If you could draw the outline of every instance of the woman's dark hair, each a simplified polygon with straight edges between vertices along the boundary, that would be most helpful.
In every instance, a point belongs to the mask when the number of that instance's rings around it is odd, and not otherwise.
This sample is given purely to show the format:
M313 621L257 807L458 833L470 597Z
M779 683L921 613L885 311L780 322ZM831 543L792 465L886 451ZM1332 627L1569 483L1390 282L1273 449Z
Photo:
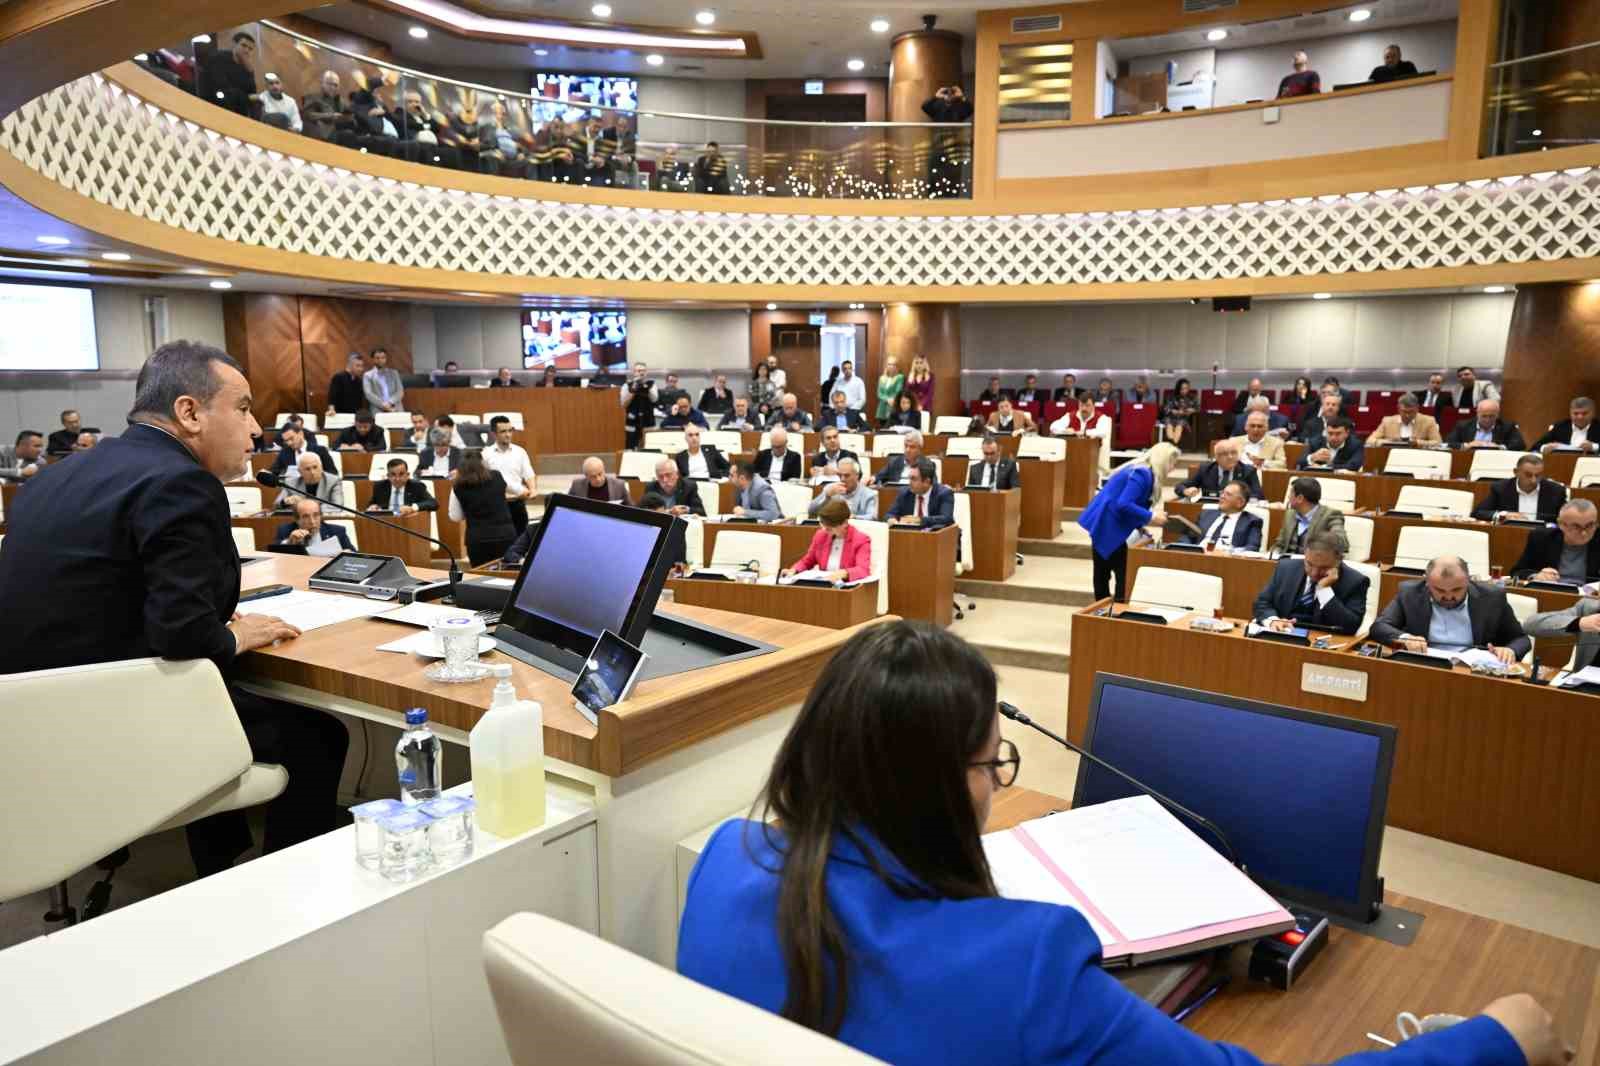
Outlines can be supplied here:
M1176 381L1174 388L1174 395L1180 396L1185 394L1184 390L1186 386L1192 390L1192 385L1188 378L1181 378Z
M821 505L816 514L822 525L832 528L847 525L852 515L850 505L838 497L834 497Z
M466 450L459 464L456 479L458 485L474 486L488 481L493 473L484 461L481 449Z
M754 369L754 376L760 378L765 370L766 376L770 379L770 367L764 361L757 364Z
M849 642L823 669L778 753L764 791L764 831L782 860L777 918L788 988L782 1016L814 1030L837 1036L848 1008L850 951L827 897L826 871L837 836L858 846L873 872L903 898L966 899L996 895L968 785L968 767L996 729L996 677L987 660L962 639L928 623L899 621L872 627ZM890 872L884 851L900 863L914 881Z
M1305 376L1300 376L1295 379L1293 390L1295 395L1301 395L1303 386L1304 394L1309 395L1314 391L1311 380Z
M918 405L916 395L908 390L903 390L896 396L896 407L902 400L907 401L909 406L905 409L913 412L918 411Z

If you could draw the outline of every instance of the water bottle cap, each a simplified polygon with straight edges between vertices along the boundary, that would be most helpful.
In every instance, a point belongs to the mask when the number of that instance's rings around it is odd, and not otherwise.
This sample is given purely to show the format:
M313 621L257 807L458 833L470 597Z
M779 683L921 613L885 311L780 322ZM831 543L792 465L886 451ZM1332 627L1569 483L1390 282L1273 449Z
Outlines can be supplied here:
M490 670L491 676L501 680L509 681L513 673L511 665L507 663L490 664Z
M418 707L409 709L405 712L405 723L409 726L413 726L425 724L428 718L426 709Z

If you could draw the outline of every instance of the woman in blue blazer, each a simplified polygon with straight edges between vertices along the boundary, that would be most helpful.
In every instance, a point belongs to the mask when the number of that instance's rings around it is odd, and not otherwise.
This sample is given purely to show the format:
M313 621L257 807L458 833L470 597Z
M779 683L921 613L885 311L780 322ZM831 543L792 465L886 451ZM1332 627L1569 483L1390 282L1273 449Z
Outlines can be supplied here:
M704 984L781 1015L890 1063L1088 1066L1250 1066L1259 1060L1240 1048L1201 1039L1127 991L1100 967L1100 943L1081 913L1067 906L998 898L980 840L995 790L1013 781L1020 759L999 733L995 674L985 659L961 639L928 624L902 621L873 627L847 644L824 669L777 755L765 791L767 821L732 820L715 832L691 876L679 937L678 970ZM1414 1038L1393 1051L1356 1054L1340 1061L1347 1066L1541 1066L1565 1061L1549 1017L1529 996L1511 996L1453 1028Z
M1116 599L1126 600L1127 546L1134 533L1148 526L1163 526L1166 518L1158 507L1168 471L1178 462L1179 451L1173 444L1162 442L1115 470L1081 513L1077 523L1091 535L1093 550L1093 581L1096 600L1111 596L1111 578L1116 577Z

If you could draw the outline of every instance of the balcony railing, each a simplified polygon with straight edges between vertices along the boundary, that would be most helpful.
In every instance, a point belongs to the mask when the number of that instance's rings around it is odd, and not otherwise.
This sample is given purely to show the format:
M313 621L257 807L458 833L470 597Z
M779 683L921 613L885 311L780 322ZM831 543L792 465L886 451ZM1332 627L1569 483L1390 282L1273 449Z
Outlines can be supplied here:
M652 110L618 99L603 99L605 78L564 100L441 77L337 48L266 20L239 28L256 42L252 68L258 92L249 98L220 76L233 35L140 54L134 58L144 69L221 107L354 150L435 166L570 185L748 196L853 199L925 199L970 197L971 124L881 122L829 123L753 119ZM321 97L327 76L338 78L331 97ZM271 77L281 86L281 97L268 92Z
M1490 90L1486 100L1486 155L1492 156L1600 143L1600 40L1562 49L1503 61L1491 65Z

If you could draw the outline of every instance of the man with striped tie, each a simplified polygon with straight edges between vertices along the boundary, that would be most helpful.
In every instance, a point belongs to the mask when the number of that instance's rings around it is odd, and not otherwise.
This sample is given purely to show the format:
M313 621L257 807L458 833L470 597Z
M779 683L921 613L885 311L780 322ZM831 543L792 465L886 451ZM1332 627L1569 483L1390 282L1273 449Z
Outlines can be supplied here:
M1256 597L1253 614L1256 621L1272 629L1282 631L1308 625L1351 636L1358 630L1365 614L1370 581L1368 577L1343 562L1346 544L1342 537L1328 534L1311 534L1306 539L1304 557L1280 559L1268 586Z

